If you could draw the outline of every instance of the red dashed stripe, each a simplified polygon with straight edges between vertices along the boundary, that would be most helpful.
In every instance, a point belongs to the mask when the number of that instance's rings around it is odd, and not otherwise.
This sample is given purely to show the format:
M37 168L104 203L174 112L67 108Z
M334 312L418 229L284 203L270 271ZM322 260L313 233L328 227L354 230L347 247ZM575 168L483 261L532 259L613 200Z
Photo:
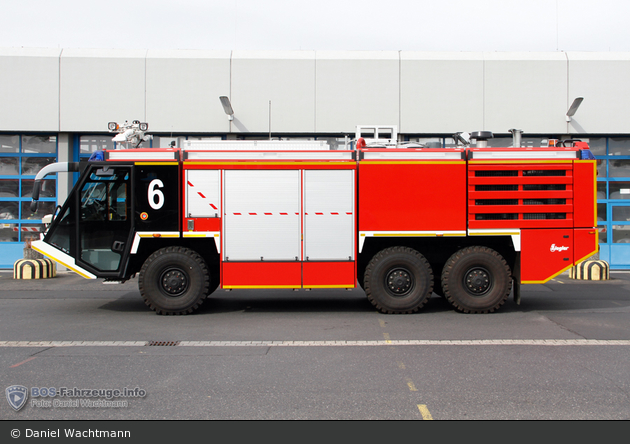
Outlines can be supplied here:
M197 192L197 193L202 199L206 199L206 196L201 192ZM218 209L213 203L209 203L209 204L214 210L218 210ZM187 181L188 186L193 187L195 186L189 181Z
M255 213L251 212L253 213L247 213L245 214L252 215L273 215L275 214L283 216L287 216L290 214L285 212L277 213L266 212L262 213ZM321 212L317 212L315 213L311 213L311 215L339 215L342 213L337 212L325 213ZM244 213L231 213L234 215L241 215ZM353 215L353 213L351 212L347 212L346 215ZM210 204L215 209L217 209L214 205ZM300 215L300 213L296 212L295 215ZM305 215L309 215L309 213L304 213Z

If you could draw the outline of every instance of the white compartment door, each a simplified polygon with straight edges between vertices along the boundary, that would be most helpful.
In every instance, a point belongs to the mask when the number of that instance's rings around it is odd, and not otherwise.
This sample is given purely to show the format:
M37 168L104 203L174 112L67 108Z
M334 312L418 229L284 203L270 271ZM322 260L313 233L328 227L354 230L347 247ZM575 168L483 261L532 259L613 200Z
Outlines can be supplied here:
M354 170L305 170L304 175L304 227L305 259L310 261L317 260L323 261L330 260L354 260L355 242L355 217L354 213L355 189Z
M186 217L198 218L199 217L220 217L221 210L220 207L221 202L220 195L220 171L216 170L186 170Z
M301 175L299 170L225 170L224 175L224 259L230 261L292 261L301 260Z

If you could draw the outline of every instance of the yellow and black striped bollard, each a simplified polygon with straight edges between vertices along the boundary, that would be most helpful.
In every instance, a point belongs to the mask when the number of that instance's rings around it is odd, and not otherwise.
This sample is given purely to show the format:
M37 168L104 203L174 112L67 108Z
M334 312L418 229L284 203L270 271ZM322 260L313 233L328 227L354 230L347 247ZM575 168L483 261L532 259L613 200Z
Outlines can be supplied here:
M588 260L580 263L570 269L569 276L571 279L586 280L606 280L610 279L610 268L608 262L601 260Z
M15 262L14 267L14 279L38 279L51 278L56 276L56 270L55 263L51 260L47 258L41 259L22 259Z

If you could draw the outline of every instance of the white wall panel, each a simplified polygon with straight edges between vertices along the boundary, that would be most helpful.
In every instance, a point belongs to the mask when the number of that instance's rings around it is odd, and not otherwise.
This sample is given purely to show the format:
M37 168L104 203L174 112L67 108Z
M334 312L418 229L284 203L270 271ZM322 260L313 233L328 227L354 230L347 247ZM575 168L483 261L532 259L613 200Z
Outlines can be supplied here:
M145 68L146 50L122 50L64 49L60 59L61 80L60 85L60 131L105 132L109 121L116 121L120 122L136 120L145 121Z
M401 121L399 129L400 133L442 133L451 134L462 131L475 131L483 128L483 53L442 53L420 52L401 52L401 92L400 97L401 105Z
M59 59L60 49L0 48L0 131L59 131Z
M627 134L629 88L624 85L630 74L630 53L436 53L384 51L230 51L59 49L0 48L0 131L20 131L105 132L107 121L148 120L151 132L184 134L205 133L267 133L269 129L269 103L271 99L271 129L273 133L353 133L356 125L398 125L402 134L451 134L457 131L489 130L504 135L511 128L523 129L524 134ZM230 124L218 100L219 95L230 96L236 119ZM565 114L573 99L579 96L586 98L572 122L567 124Z
M172 131L185 132L229 132L229 122L219 100L220 95L230 96L230 51L149 50L147 55L146 64L146 118L151 131L168 133Z
M584 100L569 125L569 130L571 134L590 133L602 133L606 134L623 133L629 133L630 111L630 89L628 83L630 76L630 53L580 53L568 52L567 56L569 60L569 100L566 106L568 108L576 97L584 97Z
M399 53L392 51L375 52L369 51L361 52L317 51L316 68L316 132L342 132L354 134L356 125L399 125Z
M315 53L311 51L295 51L291 52L273 51L234 51L232 58L232 91L231 102L236 116L232 128L232 132L252 132L267 133L270 127L269 110L269 103L271 100L271 132L315 132Z
M485 74L484 79L484 127L477 130L487 130L496 133L506 133L513 128L520 129L526 133L562 133L567 130L565 116L567 109L567 63L565 53L484 53Z

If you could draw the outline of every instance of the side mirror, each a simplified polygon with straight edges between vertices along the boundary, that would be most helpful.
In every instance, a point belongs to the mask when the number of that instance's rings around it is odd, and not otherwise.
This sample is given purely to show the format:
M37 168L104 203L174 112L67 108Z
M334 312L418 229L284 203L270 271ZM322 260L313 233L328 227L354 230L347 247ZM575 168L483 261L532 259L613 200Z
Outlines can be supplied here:
M35 180L34 183L33 191L32 196L32 201L30 207L31 211L35 213L37 210L38 206L38 202L42 184L41 180Z

